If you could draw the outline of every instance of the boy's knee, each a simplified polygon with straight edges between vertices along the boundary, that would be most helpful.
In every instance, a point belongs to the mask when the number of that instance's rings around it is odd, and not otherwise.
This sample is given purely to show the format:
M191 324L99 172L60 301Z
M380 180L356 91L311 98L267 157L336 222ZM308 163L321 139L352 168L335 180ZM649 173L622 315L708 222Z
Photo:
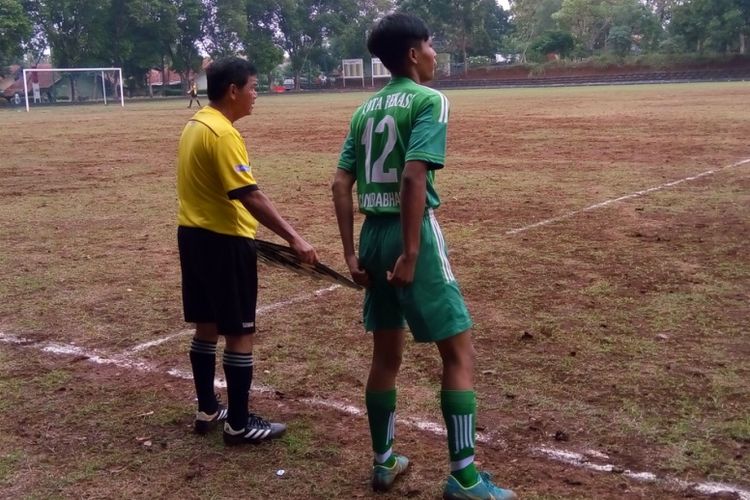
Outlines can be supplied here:
M391 353L387 355L377 356L373 359L373 364L380 370L388 372L397 372L400 368L402 361L402 355L399 353Z

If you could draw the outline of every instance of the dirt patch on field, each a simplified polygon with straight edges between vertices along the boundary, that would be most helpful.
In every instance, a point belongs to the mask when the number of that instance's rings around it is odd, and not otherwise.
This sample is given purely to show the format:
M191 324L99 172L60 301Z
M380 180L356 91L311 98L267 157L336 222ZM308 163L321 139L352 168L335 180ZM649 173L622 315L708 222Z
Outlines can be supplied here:
M747 85L630 87L449 92L452 105L448 166L438 174L439 218L451 250L451 261L475 320L480 431L486 438L477 451L482 466L527 498L676 498L708 496L707 482L725 482L749 489L750 461L748 304L750 285L750 178L746 164L750 119L740 104L749 98ZM0 116L15 125L0 140L0 149L14 152L0 164L0 227L5 245L0 249L0 332L28 339L24 344L0 343L0 425L0 486L7 495L40 497L291 498L368 498L369 437L361 400L369 362L369 340L361 330L361 294L348 290L319 291L328 286L271 269L262 268L260 307L303 298L259 315L256 383L267 391L254 393L254 409L290 423L290 433L279 442L244 450L224 449L218 433L203 440L191 434L192 382L179 377L188 370L186 326L181 320L174 220L174 157L178 135L190 113L181 102L131 105L124 111L87 107ZM255 116L240 122L260 185L318 249L323 260L343 270L328 186L351 111L365 94L261 98ZM417 428L415 422L441 423L437 397L440 362L433 346L409 345L399 383L399 414L413 423L398 424L398 449L413 459L413 468L393 493L378 498L437 498L448 466L443 437ZM135 352L132 347L171 335L169 341ZM32 139L43 128L46 141Z

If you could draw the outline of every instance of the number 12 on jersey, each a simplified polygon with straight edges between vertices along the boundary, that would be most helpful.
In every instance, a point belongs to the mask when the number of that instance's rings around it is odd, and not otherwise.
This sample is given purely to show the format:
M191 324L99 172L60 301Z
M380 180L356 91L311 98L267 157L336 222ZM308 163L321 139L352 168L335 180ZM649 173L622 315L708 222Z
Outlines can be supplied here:
M361 140L361 144L365 146L365 174L367 183L394 183L398 182L398 170L396 167L385 170L385 165L387 158L393 150L397 142L397 130L394 117L390 115L385 115L379 123L375 126L375 120L371 116L367 121ZM372 163L372 152L373 133L381 134L388 133L385 145L380 155L374 163Z

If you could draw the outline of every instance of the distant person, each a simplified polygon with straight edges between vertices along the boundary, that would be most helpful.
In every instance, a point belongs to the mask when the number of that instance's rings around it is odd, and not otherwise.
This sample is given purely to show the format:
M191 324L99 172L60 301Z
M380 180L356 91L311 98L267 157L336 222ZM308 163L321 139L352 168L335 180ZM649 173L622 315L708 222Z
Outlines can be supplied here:
M251 114L257 95L257 69L249 62L238 57L214 61L206 70L209 105L196 112L184 128L179 143L177 167L177 187L179 206L177 236L181 268L184 320L197 325L190 349L190 359L198 403L193 429L199 434L205 434L223 421L223 441L228 445L259 442L280 437L286 430L286 424L270 422L249 411L248 406L254 366L253 353L257 295L257 257L255 243L256 230L261 223L286 241L304 263L317 263L316 252L279 213L271 201L259 188L253 175L244 140L233 123ZM215 396L214 387L217 341L220 335L226 340L222 360L227 387L228 407L223 406Z
M14 95L14 103L15 105L19 105L21 104L21 100L20 96L18 92L17 91Z
M371 31L367 43L371 55L379 58L393 75L388 85L365 101L355 112L341 152L332 188L334 202L346 263L354 280L367 288L364 300L364 327L373 336L373 353L365 397L373 450L372 489L385 492L407 468L410 460L394 451L397 395L396 380L401 364L407 323L416 342L435 343L443 364L440 404L446 427L450 471L442 496L449 500L507 500L517 498L513 492L494 485L488 474L478 471L475 462L476 397L473 387L474 353L470 330L472 322L450 265L443 235L434 214L440 203L434 182L435 172L445 165L449 104L445 95L423 85L435 76L436 58L428 28L422 20L411 15L396 13L384 17ZM366 215L360 234L358 257L354 247L352 187L356 184L359 211Z
M193 81L189 90L188 94L190 97L190 101L188 107L189 108L191 108L194 100L196 101L198 106L199 106L200 108L201 104L198 97L198 91L196 83Z

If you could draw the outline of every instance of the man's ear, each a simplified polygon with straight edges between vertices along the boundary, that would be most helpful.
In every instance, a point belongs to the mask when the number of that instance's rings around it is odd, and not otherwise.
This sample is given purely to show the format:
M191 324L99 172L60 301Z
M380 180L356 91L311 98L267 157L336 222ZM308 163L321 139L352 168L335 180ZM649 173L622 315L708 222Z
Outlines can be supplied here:
M416 64L418 62L417 57L417 50L413 47L409 49L408 56L408 60L411 62Z

